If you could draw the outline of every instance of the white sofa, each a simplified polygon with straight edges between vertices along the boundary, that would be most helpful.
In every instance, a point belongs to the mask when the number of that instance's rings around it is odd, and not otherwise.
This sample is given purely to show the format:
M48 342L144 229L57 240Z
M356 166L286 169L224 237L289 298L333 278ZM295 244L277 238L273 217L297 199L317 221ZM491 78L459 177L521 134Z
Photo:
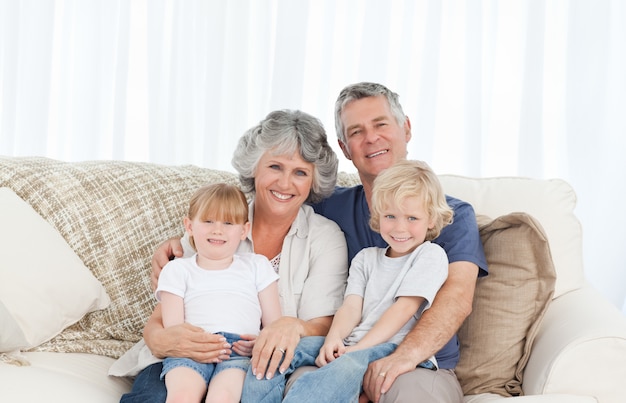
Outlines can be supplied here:
M160 240L182 234L181 218L191 191L207 181L238 182L234 174L191 166L172 166L114 161L68 163L42 158L0 157L0 242L4 247L0 271L0 402L115 402L131 387L131 379L107 376L109 366L141 337L141 328L154 304L149 285L149 258ZM626 377L626 318L585 281L582 264L582 231L573 211L577 200L573 189L562 180L538 180L515 177L482 179L441 175L445 192L474 204L492 274L478 281L474 311L460 332L462 358L457 370L468 402L584 402L623 403L619 385ZM341 173L340 184L355 184L355 175Z

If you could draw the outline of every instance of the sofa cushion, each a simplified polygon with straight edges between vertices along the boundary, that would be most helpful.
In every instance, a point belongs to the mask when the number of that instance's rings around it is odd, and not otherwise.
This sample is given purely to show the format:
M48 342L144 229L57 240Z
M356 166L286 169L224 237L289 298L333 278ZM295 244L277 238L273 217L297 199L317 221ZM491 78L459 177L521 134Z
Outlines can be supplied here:
M52 403L115 403L119 402L122 395L130 390L132 383L130 378L107 377L107 371L113 360L112 358L90 354L63 354L48 352L26 352L23 357L30 362L30 366L18 367L0 364L0 377L2 384L0 391L0 400L4 402L23 403L41 402Z
M483 216L478 217L479 229L489 267L489 275L477 280L472 313L465 321L458 334L461 346L461 357L456 372L465 394L493 393L504 396L520 395L523 372L529 357L532 345L540 324L553 295L556 277L547 238L540 224L530 215L523 213L511 213L492 220Z
M182 220L192 192L206 182L219 181L239 183L235 174L189 166L163 166L155 164L113 161L101 161L68 163L39 157L28 158L0 157L0 186L10 187L56 229L93 274L104 286L112 301L108 308L88 314L76 324L67 328L58 337L34 349L40 351L86 352L118 357L141 338L143 327L155 303L150 287L149 277L151 256L159 243L171 237L180 237L183 232Z
M109 305L110 300L104 288L68 245L56 230L10 189L2 187L0 191L0 243L3 249L3 257L0 261L0 320L2 327L0 334L0 353L35 347L57 335L66 327L77 322L88 312L105 308Z
M581 225L574 212L577 200L576 194L572 186L562 179L539 180L530 178L516 177L474 178L454 175L440 175L439 178L446 193L470 203L474 208L476 214L497 217L513 212L519 211L527 213L540 222L550 244L550 248L557 276L553 299L585 285L582 252L582 232Z

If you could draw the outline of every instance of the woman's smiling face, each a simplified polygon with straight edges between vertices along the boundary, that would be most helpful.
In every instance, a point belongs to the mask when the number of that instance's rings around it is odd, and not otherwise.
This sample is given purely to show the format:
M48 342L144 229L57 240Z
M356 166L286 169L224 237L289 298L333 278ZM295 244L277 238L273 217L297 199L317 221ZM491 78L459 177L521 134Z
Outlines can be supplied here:
M265 209L279 215L295 215L300 207L308 198L313 182L314 164L303 160L298 151L292 155L275 155L270 151L264 153L257 166L255 177L255 206Z

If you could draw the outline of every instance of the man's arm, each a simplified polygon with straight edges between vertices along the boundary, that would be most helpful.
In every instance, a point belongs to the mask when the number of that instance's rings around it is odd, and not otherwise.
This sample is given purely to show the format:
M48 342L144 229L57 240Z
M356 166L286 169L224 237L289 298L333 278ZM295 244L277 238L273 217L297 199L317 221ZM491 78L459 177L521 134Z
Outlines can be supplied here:
M380 394L387 392L398 376L414 370L418 364L429 358L442 348L456 333L471 311L478 269L477 265L466 261L459 261L450 264L447 280L439 291L431 307L422 316L416 325L392 354L370 364L364 378L364 391L372 401L379 402Z
M151 281L152 291L156 290L158 282L158 278L163 268L169 261L175 257L183 257L184 252L180 238L171 238L162 243L156 250L151 260L151 265L152 269L151 274Z

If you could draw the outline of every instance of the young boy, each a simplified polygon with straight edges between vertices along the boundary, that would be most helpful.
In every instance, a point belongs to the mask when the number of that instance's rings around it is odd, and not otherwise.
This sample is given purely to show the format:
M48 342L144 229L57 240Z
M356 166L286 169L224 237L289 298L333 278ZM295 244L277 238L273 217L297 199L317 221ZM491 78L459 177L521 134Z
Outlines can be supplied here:
M436 174L424 162L401 160L379 174L373 185L370 226L381 235L388 244L387 248L366 248L359 252L352 261L343 305L338 310L326 337L306 337L301 340L287 374L299 366L316 364L320 368L302 375L294 382L283 402L330 401L352 402L359 399L363 376L369 363L391 353L413 327L423 311L429 307L447 276L448 259L443 249L430 241L438 236L442 228L451 222L453 214L447 203ZM253 392L246 384L242 401L279 402L284 386L284 375L263 382L268 395L259 394L260 383ZM436 359L432 357L419 365L437 371Z
M278 276L265 256L249 253L235 253L240 242L245 239L250 228L246 198L237 187L225 184L214 184L200 188L191 198L188 215L184 219L184 226L190 237L190 242L197 252L193 257L173 260L164 267L155 293L162 306L163 324L167 327L187 322L203 328L208 332L223 334L230 344L240 339L241 334L258 335L261 325L267 325L281 316L277 282ZM229 359L215 364L200 363L186 358L165 358L161 378L165 377L167 391L167 401L201 401L206 393L206 401L224 401L239 402L247 369L251 359L233 353Z

